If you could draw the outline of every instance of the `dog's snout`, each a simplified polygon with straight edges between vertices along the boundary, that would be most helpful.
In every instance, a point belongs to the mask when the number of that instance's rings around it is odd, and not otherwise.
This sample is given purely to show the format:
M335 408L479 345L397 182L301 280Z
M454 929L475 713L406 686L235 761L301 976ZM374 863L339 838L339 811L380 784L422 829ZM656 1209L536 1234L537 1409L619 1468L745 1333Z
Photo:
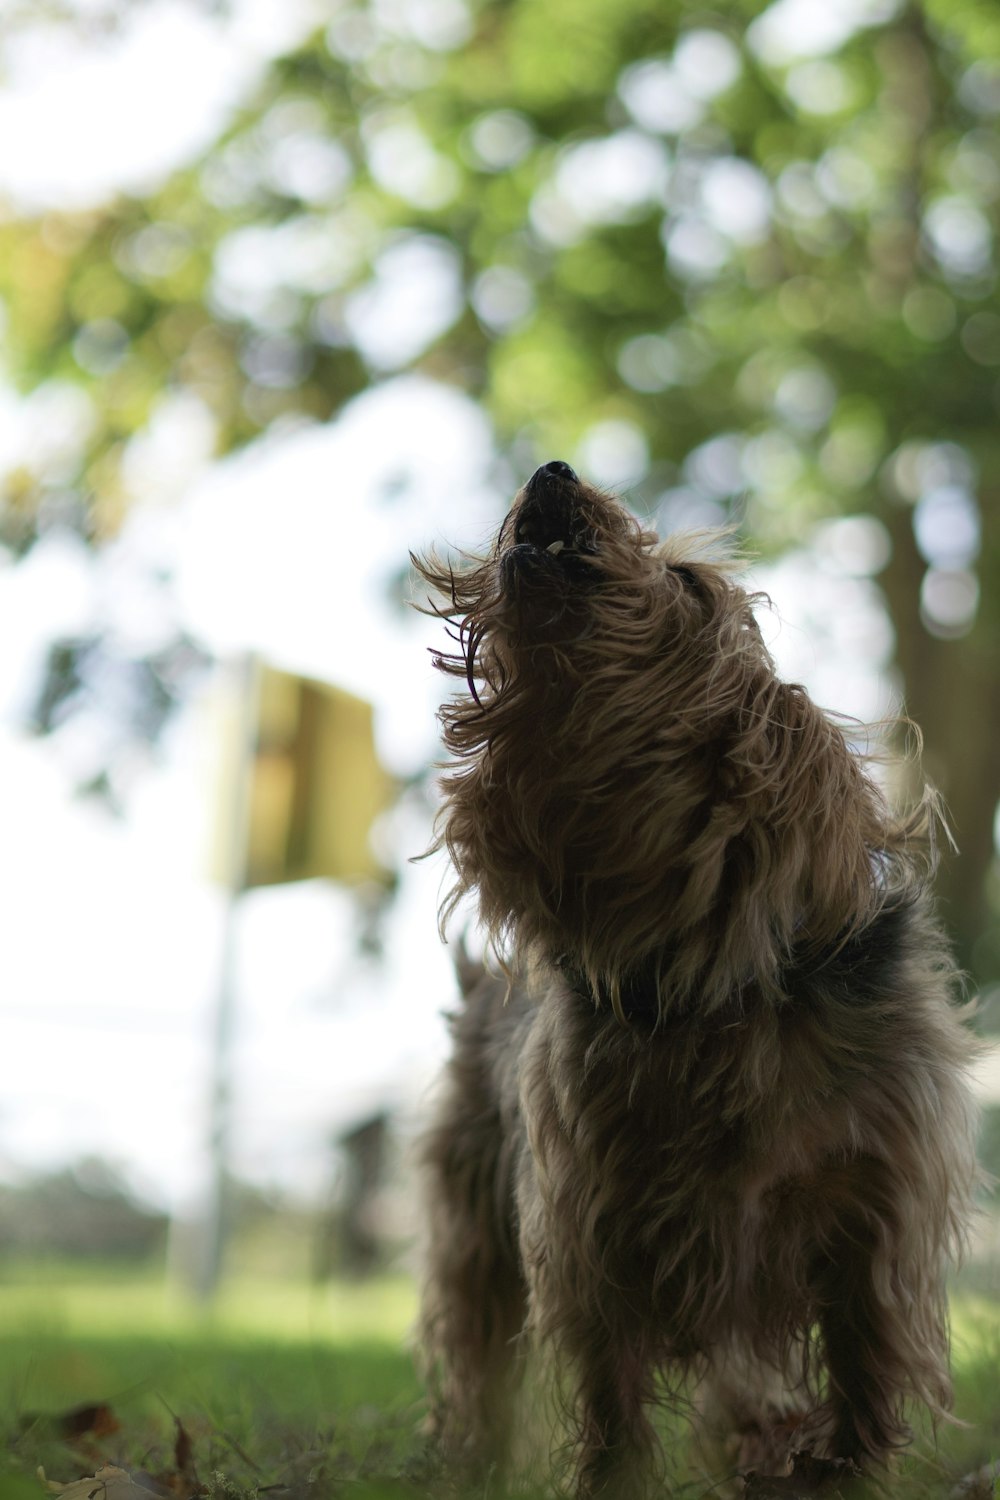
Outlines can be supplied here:
M569 464L561 460L555 460L543 464L534 474L532 479L551 478L562 479L576 482L578 477Z
M523 493L532 505L543 507L547 512L554 506L561 510L574 502L579 486L579 479L572 467L562 460L552 460L538 467L525 484Z

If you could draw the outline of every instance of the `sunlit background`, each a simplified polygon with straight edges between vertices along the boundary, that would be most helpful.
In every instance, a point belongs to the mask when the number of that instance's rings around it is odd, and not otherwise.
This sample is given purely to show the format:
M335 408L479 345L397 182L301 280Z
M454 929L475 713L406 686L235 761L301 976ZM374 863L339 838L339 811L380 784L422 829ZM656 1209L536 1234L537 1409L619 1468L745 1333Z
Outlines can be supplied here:
M773 599L762 621L781 668L827 706L869 721L906 710L923 726L926 770L945 794L961 855L941 870L946 914L989 1030L1000 971L996 853L1000 715L1000 327L995 229L1000 187L1000 16L987 7L880 0L777 0L767 8L617 0L280 0L5 0L0 48L0 1028L0 1256L122 1252L129 1211L137 1254L170 1252L184 1276L223 1177L229 1200L306 1224L313 1266L399 1255L413 1227L408 1149L446 1045L442 1014L457 994L452 959L435 930L441 860L410 863L430 838L438 692L427 651L438 630L410 607L409 548L478 546L537 462L558 456L623 494L662 530L737 522L755 559L750 580ZM231 857L246 811L240 779L261 736L253 715L261 672L334 688L371 729L360 762L336 739L306 811L350 805L360 776L379 780L360 868L285 867L242 888ZM79 1207L99 1204L103 1235Z

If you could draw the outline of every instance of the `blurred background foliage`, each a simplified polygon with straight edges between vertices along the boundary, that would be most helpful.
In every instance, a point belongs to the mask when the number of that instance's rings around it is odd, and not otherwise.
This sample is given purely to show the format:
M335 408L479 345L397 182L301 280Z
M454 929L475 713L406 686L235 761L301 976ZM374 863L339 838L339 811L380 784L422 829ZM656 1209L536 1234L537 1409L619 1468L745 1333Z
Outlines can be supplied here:
M1000 975L993 815L1000 797L1000 319L995 228L1000 187L1000 10L967 0L734 3L712 7L660 0L374 0L321 6L312 36L275 62L203 157L149 188L90 208L32 213L10 204L0 222L3 365L23 396L21 450L9 453L0 484L0 542L20 558L51 525L70 525L98 549L114 537L133 504L159 482L175 433L197 431L207 451L223 455L266 431L331 420L354 394L411 365L481 400L495 425L498 472L521 479L538 459L562 454L626 493L663 528L738 519L752 547L767 556L807 542L826 524L830 554L844 575L878 579L892 622L899 697L924 730L926 766L948 804L962 858L946 860L941 885L963 961L980 982ZM143 732L154 735L193 658L180 640L150 667ZM79 662L95 643L75 642L54 656L38 727L80 686ZM80 11L45 10L53 25L114 29L129 24L129 5L93 3ZM8 37L43 10L8 7Z

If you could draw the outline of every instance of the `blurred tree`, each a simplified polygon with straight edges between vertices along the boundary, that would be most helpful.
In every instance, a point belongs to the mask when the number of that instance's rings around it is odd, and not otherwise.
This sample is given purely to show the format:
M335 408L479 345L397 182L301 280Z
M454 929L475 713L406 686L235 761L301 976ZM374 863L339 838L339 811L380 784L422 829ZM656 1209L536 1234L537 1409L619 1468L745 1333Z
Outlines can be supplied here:
M326 420L367 383L414 364L486 403L512 470L520 475L540 456L564 454L628 492L665 527L737 516L764 552L808 541L823 518L865 515L843 568L880 576L897 635L896 656L907 708L924 728L928 768L949 802L963 858L946 862L942 883L963 959L982 979L1000 973L1000 946L990 932L993 817L1000 793L1000 463L997 420L1000 329L994 225L1000 190L1000 12L960 0L818 8L791 0L704 9L679 1L467 0L344 1L307 45L276 63L260 91L203 159L142 198L124 198L86 214L52 214L0 223L0 290L8 301L7 367L31 403L68 415L60 438L5 474L0 534L20 552L55 513L97 541L111 535L142 486L142 449L157 424L201 414L220 453L280 420Z
M112 1164L98 1158L85 1158L67 1170L34 1176L17 1185L0 1184L0 1255L8 1260L68 1257L99 1261L147 1262L164 1254L168 1220L165 1214L139 1202L122 1175Z

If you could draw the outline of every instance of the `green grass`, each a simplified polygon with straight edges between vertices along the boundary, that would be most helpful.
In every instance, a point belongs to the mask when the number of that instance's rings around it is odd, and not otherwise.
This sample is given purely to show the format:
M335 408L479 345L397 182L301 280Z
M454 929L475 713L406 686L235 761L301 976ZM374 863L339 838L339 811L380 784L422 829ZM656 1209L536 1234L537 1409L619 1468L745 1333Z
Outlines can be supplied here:
M73 1278L51 1270L16 1283L0 1284L0 1422L7 1435L7 1461L0 1461L0 1500L23 1493L23 1479L43 1463L48 1478L64 1481L91 1473L102 1459L160 1474L172 1469L176 1415L192 1440L200 1479L221 1473L241 1495L276 1486L283 1495L389 1495L416 1493L402 1478L422 1464L420 1392L407 1345L415 1307L413 1288L403 1276L321 1289L256 1281L233 1281L210 1317L150 1277ZM48 1418L95 1401L109 1404L121 1428L112 1436L68 1446Z
M299 1500L388 1500L403 1497L455 1500L455 1491L436 1474L420 1431L422 1403L407 1343L416 1305L412 1286L403 1276L321 1289L248 1279L230 1283L211 1318L148 1276L97 1277L50 1269L0 1283L0 1440L0 1500L29 1500L42 1494L34 1471L43 1464L48 1478L65 1481L93 1473L103 1461L162 1475L174 1469L175 1416L193 1443L194 1463L211 1500L248 1500L256 1494ZM943 1427L936 1443L923 1431L892 1482L878 1492L943 1500L959 1477L1000 1455L1000 1305L968 1294L955 1302L956 1414L969 1425ZM93 1401L108 1403L120 1425L116 1434L69 1443L59 1433L52 1416ZM692 1498L707 1492L704 1481L679 1474L679 1493Z
M46 1265L0 1281L0 1337L49 1328L70 1336L98 1331L134 1333L139 1328L153 1336L182 1340L201 1337L208 1327L224 1339L264 1337L298 1343L305 1339L332 1339L344 1343L359 1338L397 1345L407 1337L417 1309L412 1281L402 1274L355 1283L338 1281L325 1288L281 1279L231 1277L225 1284L214 1309L208 1315L187 1296L166 1284L161 1275L130 1271L88 1274L72 1266Z

